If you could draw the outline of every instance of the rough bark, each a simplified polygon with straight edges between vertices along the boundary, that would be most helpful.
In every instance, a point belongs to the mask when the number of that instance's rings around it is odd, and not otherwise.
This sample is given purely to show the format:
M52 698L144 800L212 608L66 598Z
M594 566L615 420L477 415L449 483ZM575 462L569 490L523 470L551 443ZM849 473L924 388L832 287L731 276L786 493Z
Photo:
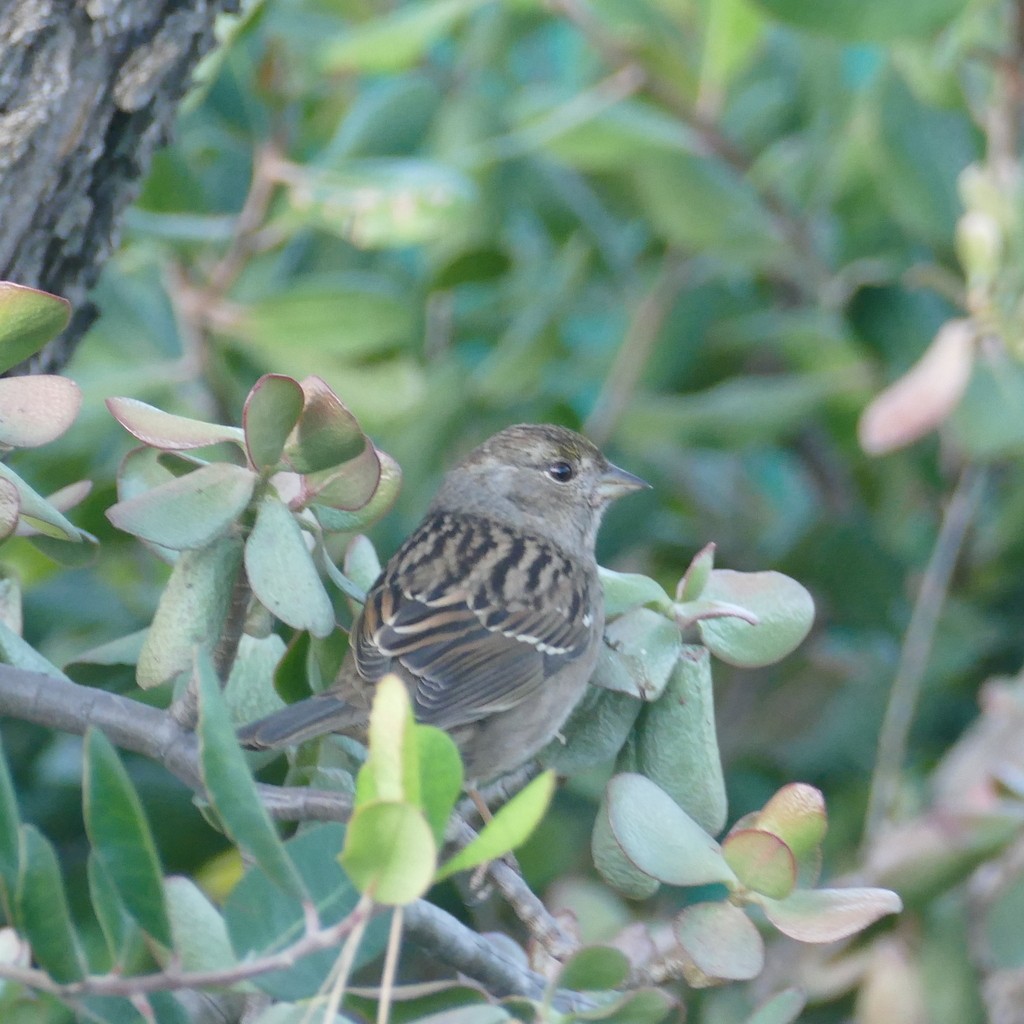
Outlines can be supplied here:
M196 62L213 45L213 20L218 13L236 9L238 0L0 0L0 278L41 288L67 297L75 312L64 334L19 371L48 372L62 367L98 313L86 296L117 244L120 216L136 196L155 149L165 142Z

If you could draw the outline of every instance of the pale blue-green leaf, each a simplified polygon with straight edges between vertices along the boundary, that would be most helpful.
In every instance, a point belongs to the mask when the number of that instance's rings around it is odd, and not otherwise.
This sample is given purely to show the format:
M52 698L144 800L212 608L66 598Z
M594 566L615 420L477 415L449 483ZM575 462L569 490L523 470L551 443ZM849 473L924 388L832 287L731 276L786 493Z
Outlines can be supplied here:
M746 1018L743 1024L794 1024L806 1005L806 998L803 992L796 988L788 988L774 995L765 1001Z
M174 876L164 880L164 891L173 939L173 951L184 971L196 971L229 969L237 964L237 958L232 948L224 918L203 892L189 878Z
M67 676L40 654L20 636L8 627L4 622L0 620L0 662L19 668L66 680Z
M12 447L36 447L47 443L63 435L77 417L82 398L78 385L64 376L36 375L0 379L0 444Z
M213 649L217 643L230 608L231 597L242 562L242 540L228 535L207 547L182 553L161 596L153 621L144 640L137 662L137 683L143 690L160 685L192 672L195 649Z
M557 978L558 987L574 990L590 991L614 989L625 983L630 971L630 963L625 954L619 950L609 946L588 946L578 951L564 964Z
M691 886L720 883L735 887L737 880L722 855L720 846L662 789L644 775L622 772L609 781L606 792L609 825L625 856L644 873L672 885Z
M204 547L225 534L237 523L251 500L258 477L251 469L226 463L215 463L203 467L135 497L119 502L107 510L107 517L114 526L143 540L176 550L186 550Z
M604 597L606 617L610 620L636 607L651 604L658 608L670 608L672 603L670 598L657 582L644 575L633 573L619 573L599 565L599 573Z
M704 829L713 836L725 826L727 803L724 778L716 731L710 660L707 649L697 645L686 645L682 649L661 699L644 709L636 731L636 753L638 770L658 785Z
M655 701L660 696L677 661L681 647L680 631L675 622L652 609L640 607L621 615L606 626L601 656L600 672L595 673L595 682L604 688L621 691L646 701Z
M541 763L561 775L572 776L609 762L615 758L634 725L642 706L640 700L625 693L608 691L599 685L590 685L559 732L559 736L552 740L540 755Z
M13 909L13 899L19 872L19 833L21 822L17 800L9 766L1 744L0 746L0 883L3 887L2 893L4 906L9 911Z
M764 943L756 927L742 909L727 902L701 902L685 908L676 919L674 926L676 936L687 955L699 971L705 984L711 984L722 981L740 981L754 979L764 968Z
M753 613L758 619L756 625L737 617L725 617L701 620L698 625L702 640L715 656L728 663L742 667L760 667L780 660L794 650L809 633L814 617L814 601L807 589L788 576L775 572L744 573L717 569L712 571L702 594L702 600L727 602L737 605Z
M289 626L308 631L317 637L325 637L336 627L333 607L317 571L304 535L293 514L275 494L267 493L260 501L254 526L245 546L245 568L254 594L267 609Z
M300 938L305 931L306 917L302 904L284 892L258 866L249 870L228 896L224 910L232 945L239 958L255 957L279 950ZM326 926L339 922L353 910L360 895L338 865L337 856L344 843L345 827L334 823L312 825L285 844L288 853L303 878L315 904L320 922ZM291 1001L307 998L315 994L337 960L338 949L332 948L306 956L290 968L266 973L253 980L259 987L276 998ZM386 943L390 914L378 914L369 923L356 959L356 967L371 961L379 955Z

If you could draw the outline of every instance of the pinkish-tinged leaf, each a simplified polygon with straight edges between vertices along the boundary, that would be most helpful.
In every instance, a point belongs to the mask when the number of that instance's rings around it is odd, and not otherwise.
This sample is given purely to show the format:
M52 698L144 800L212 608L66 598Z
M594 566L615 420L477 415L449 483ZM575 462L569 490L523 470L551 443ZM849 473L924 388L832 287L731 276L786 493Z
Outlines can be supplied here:
M137 438L149 446L169 450L188 450L228 442L244 447L245 441L243 432L240 428L201 421L169 413L135 399L122 397L106 399L107 407L118 422Z
M971 319L953 319L944 324L919 360L900 378L875 397L862 414L858 427L859 440L864 451L871 455L881 455L909 445L934 429L948 417L960 402L971 376L978 330Z
M778 572L743 573L730 570L713 570L700 599L732 603L747 609L756 615L758 622L754 625L734 617L707 619L701 621L698 626L704 644L721 660L740 667L759 667L777 662L794 650L808 634L814 619L814 603L808 591L798 582Z
M777 836L769 832L756 829L744 829L732 833L723 841L722 848L726 861L746 887L775 899L782 899L792 892L796 882L797 866L793 854L785 843Z
M680 913L675 922L676 937L696 971L687 971L687 980L692 986L702 987L722 981L751 979L759 975L764 965L764 944L755 926L741 909L727 902L703 902L689 906Z
M35 375L0 379L0 445L11 447L34 447L45 444L61 436L74 422L81 404L81 393L76 383L66 378L53 375Z
M889 890L876 888L850 888L841 889L798 890L781 901L763 897L758 900L766 916L779 931L796 940L811 943L825 943L839 940L858 933L882 917L902 911L902 901L896 893Z
M292 468L301 473L310 474L332 469L361 456L372 446L353 415L344 405L330 387L320 377L312 376L300 382L306 401L301 416L285 447L285 455Z
M402 477L400 466L391 456L378 449L374 450L379 463L380 476L371 499L354 512L321 504L322 499L318 497L311 507L321 527L327 532L351 532L363 529L378 520L392 508L400 489Z
M4 372L35 353L62 331L70 320L71 308L67 300L43 291L5 281L0 283L0 372Z
M774 794L757 816L757 828L770 832L782 839L798 861L821 844L827 831L828 823L824 798L820 790L804 783L794 783L783 787Z
M20 509L20 499L18 490L13 483L0 477L0 541L5 540L13 534L18 524Z
M260 378L249 392L243 411L243 422L248 453L251 463L261 471L273 468L281 459L285 444L290 434L295 427L303 410L304 398L303 390L297 381L289 377L276 374L267 374Z
M381 475L381 466L377 451L369 442L359 455L336 467L303 476L305 503L315 502L319 505L339 510L354 511L363 509L372 499Z
M679 581L676 590L676 600L684 602L697 600L701 595L714 567L715 544L711 542L699 551L693 558L683 577Z
M115 527L142 539L175 550L202 548L227 532L238 519L251 500L257 477L253 470L225 463L210 464L128 500L119 502L107 510L107 517Z

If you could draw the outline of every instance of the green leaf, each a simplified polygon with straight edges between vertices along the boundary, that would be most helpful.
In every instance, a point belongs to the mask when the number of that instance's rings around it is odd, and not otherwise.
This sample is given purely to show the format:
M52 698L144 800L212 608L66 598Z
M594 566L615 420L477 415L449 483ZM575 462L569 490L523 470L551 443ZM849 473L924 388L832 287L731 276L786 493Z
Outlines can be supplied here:
M203 892L190 879L183 877L170 877L164 880L164 894L172 931L174 955L179 958L181 969L185 971L202 971L228 969L236 965L238 961L232 948L224 918Z
M754 614L759 621L755 625L734 616L702 620L698 624L702 640L715 656L728 663L741 667L760 667L780 660L794 650L808 634L814 619L814 602L808 591L800 583L778 572L741 573L731 570L713 570L700 599L735 604Z
M20 867L20 815L13 780L10 774L10 769L1 744L0 747L0 881L4 905L9 912L13 906L13 898L17 883Z
M446 827L463 785L463 767L457 746L448 734L432 726L416 725L414 730L418 760L419 782L419 804L430 826L439 850L443 843Z
M358 889L378 903L389 906L405 905L424 895L432 883L437 861L437 850L432 830L420 808L410 803L385 800L358 804L348 826L344 848L340 856L341 865Z
M245 568L254 594L271 613L293 628L307 630L317 637L326 637L336 626L333 607L317 571L302 531L293 514L275 494L268 493L260 500L255 524L245 545Z
M67 300L40 290L6 281L0 281L0 373L5 372L37 352L62 331L70 321L71 307Z
M230 608L231 597L242 561L242 540L229 535L221 538L206 548L182 552L161 597L152 623L147 633L138 657L137 680L140 687L147 690L192 672L196 648L212 650L219 639Z
M897 894L889 890L874 888L850 888L840 889L798 890L780 901L762 897L758 901L770 922L781 932L791 938L807 943L823 943L837 941L860 932L883 916L901 912L902 902Z
M645 874L671 885L692 886L719 883L734 886L737 880L724 858L718 844L659 787L645 776L633 773L621 773L612 777L606 789L607 816L611 832L626 858Z
M351 539L345 550L343 565L345 575L364 592L368 591L381 573L381 563L371 540L362 534Z
M643 709L634 736L638 770L658 785L703 828L711 834L718 834L724 826L727 814L727 801L723 769L717 739L710 659L707 649L697 645L684 645L661 698Z
M342 170L306 168L292 181L288 197L296 218L338 235L359 248L384 249L442 241L451 235L461 233L469 223L478 201L477 189L472 179L459 169L432 161L411 158L379 159L349 160Z
M621 844L613 833L609 818L607 790L599 808L592 835L591 848L595 868L608 885L625 897L637 900L649 898L657 891L661 883L655 878L642 870L625 855Z
M5 540L11 536L18 526L20 513L20 497L16 486L7 479L0 479L0 541Z
M411 701L406 686L396 674L389 673L382 678L375 689L368 727L367 741L369 756L359 775L357 790L357 801L408 802L415 805L419 804L420 762L417 752Z
M199 720L197 729L202 777L212 805L232 840L255 860L281 889L300 901L308 898L301 878L288 857L266 810L259 797L223 702L218 681L208 654L200 650L196 656L196 674L199 696Z
M614 989L624 984L630 972L630 963L625 954L619 950L608 946L588 946L576 952L562 968L558 976L557 983L558 988L582 991L590 991Z
M85 976L86 967L71 919L60 869L53 847L33 825L22 825L20 832L20 870L15 897L15 920L18 930L29 941L36 962L57 981L63 983L72 982Z
M288 290L268 297L248 308L242 322L247 340L268 352L278 352L283 344L302 347L305 352L323 351L325 357L353 360L378 356L408 342L414 335L416 329L409 297L393 286L357 285L333 282L322 285L300 280L291 284Z
M749 980L758 976L764 968L764 943L757 929L743 910L727 902L701 902L685 908L677 918L674 930L679 943L700 974L699 982L693 977L687 978L691 985L700 983L701 987L723 981Z
M260 867L250 869L229 895L224 908L226 922L233 947L240 960L278 951L304 935L307 918L302 904L271 881ZM348 915L355 907L360 895L339 866L337 856L344 842L345 828L341 824L313 824L285 844L289 856L301 875L315 905L320 923L329 927ZM254 980L255 984L276 998L292 1001L315 995L337 960L338 949L331 948L306 956L289 968L263 974ZM384 912L370 921L356 957L356 968L371 961L383 950L387 938L390 915Z
M517 848L531 835L545 814L554 793L556 778L554 772L546 771L526 786L501 808L473 840L440 868L437 875L438 880L496 859Z
M36 447L47 443L63 435L76 419L82 399L78 385L64 377L40 374L31 376L0 379L0 444L12 447Z
M114 965L123 968L128 965L141 942L141 932L135 920L129 915L111 878L94 850L89 855L87 866L89 892L92 906Z
M965 6L966 0L910 0L897 4L881 0L833 0L826 4L807 3L802 0L753 0L771 16L797 27L847 40L884 42L899 39L932 37L958 15Z
M403 70L419 60L432 45L451 30L456 23L482 4L486 0L413 0L402 6L363 23L340 38L327 43L321 53L321 63L324 70L330 72L344 71L393 72Z
M203 467L130 499L119 502L107 510L107 517L114 526L143 540L174 550L203 548L233 528L251 501L258 477L251 469L225 463L215 463Z
M257 381L247 396L243 411L243 421L247 450L250 461L261 472L277 466L281 459L287 439L298 422L303 409L304 397L301 386L292 378L277 374L266 374Z
M103 733L90 727L84 736L84 812L87 833L94 850L127 911L147 934L166 948L172 945L170 925L164 900L162 871L149 825L139 797L115 750Z
M209 423L169 413L132 398L117 397L105 400L109 411L120 424L138 439L147 445L166 450L189 450L227 442L236 444L244 448L245 440L243 431L237 427Z

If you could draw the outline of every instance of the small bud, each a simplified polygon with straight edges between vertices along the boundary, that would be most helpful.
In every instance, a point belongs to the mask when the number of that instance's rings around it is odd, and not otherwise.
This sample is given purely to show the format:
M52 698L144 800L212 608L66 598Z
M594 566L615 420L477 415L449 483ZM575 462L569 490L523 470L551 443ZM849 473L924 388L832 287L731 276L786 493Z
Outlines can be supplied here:
M970 210L959 219L956 230L956 245L958 257L969 284L973 288L986 285L993 280L998 271L1002 252L1002 233L996 219L988 213L977 210Z

